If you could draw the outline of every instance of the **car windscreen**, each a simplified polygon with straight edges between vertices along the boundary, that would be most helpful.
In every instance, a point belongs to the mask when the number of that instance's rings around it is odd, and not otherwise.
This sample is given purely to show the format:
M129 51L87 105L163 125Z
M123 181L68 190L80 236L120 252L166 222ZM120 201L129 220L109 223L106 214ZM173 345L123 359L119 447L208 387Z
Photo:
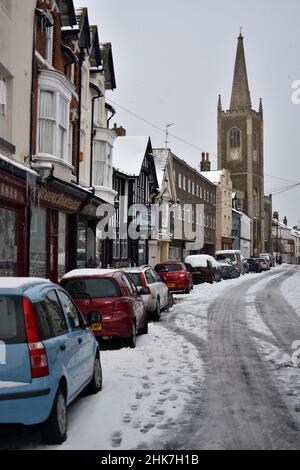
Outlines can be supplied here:
M162 265L156 266L155 270L159 273L160 272L176 272L183 271L183 266L180 264L171 264L166 265Z
M135 285L136 287L140 287L142 284L141 277L140 273L137 273L127 272L127 274L131 279Z
M104 278L94 278L80 278L69 279L63 282L63 286L74 299L79 298L107 298L116 297L120 296L120 292L119 288L116 283L112 279Z
M235 254L231 253L228 253L224 254L217 254L216 257L217 261L222 261L228 259L231 261L235 261Z
M0 340L7 344L20 344L26 342L26 336L23 312L22 297L14 296L0 295Z

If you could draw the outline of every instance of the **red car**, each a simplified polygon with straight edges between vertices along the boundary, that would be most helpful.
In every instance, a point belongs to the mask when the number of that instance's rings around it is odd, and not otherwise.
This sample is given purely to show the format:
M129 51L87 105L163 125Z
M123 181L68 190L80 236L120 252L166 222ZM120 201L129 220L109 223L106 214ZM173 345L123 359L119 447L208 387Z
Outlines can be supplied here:
M193 282L191 274L188 271L185 265L181 262L168 262L166 263L160 263L155 266L155 270L158 274L162 280L168 287L170 292L175 293L181 292L188 293L193 289Z
M141 295L137 290L134 284L127 274L123 272L115 270L85 269L72 271L64 276L61 281L61 284L74 300L86 318L89 312L94 312L101 313L102 317L101 323L93 325L93 330L96 337L104 339L109 339L113 337L119 337L127 340L128 345L134 349L136 345L136 334L147 334L148 330L147 315Z

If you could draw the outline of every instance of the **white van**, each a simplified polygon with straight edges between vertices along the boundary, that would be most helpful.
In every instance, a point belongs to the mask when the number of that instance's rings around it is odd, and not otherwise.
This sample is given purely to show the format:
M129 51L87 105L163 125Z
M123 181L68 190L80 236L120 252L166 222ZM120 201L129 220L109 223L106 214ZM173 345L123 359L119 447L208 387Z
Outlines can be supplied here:
M218 251L215 253L215 257L218 262L223 262L227 260L229 260L231 264L237 268L241 274L245 274L245 271L243 263L243 258L240 250L220 250L222 251Z

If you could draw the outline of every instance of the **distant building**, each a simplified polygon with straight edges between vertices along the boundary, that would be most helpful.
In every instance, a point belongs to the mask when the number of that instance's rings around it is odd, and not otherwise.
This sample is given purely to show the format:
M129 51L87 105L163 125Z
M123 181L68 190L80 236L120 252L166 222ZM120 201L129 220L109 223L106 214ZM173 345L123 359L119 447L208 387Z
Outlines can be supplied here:
M232 229L233 225L232 220L232 184L230 172L224 169L219 171L201 171L201 175L216 185L216 251L232 249L235 237L232 233ZM201 170L205 168L205 164L207 160L205 160L205 154L202 155Z
M203 239L196 244L191 243L184 235L179 239L175 234L173 240L170 244L170 251L169 255L171 260L181 260L191 254L205 253L214 256L216 249L216 185L203 176L199 171L193 168L183 160L172 153L173 166L177 199L177 205L179 221L182 225L190 224L193 231L196 231L196 225L203 233ZM210 170L210 163L207 153L205 170ZM190 204L191 208L186 207ZM200 211L200 207L204 210Z
M121 224L125 224L126 228L133 222L139 220L136 212L129 212L133 205L140 205L144 210L144 214L138 217L145 217L144 222L140 221L146 226L150 220L150 204L155 203L155 199L159 192L159 187L157 178L151 141L149 137L135 137L122 135L115 140L114 159L113 182L114 190L119 194L119 203L123 201L117 213L117 218L115 226L116 230L116 239L112 241L112 260L110 264L115 267L133 265L140 266L148 263L152 256L156 256L155 251L153 253L150 237L150 223L148 234L142 233L137 240L131 238L125 239L120 238L120 230ZM125 195L125 201L120 197Z
M264 208L264 146L263 109L261 101L258 111L253 110L252 106L248 81L243 38L242 34L239 34L231 98L230 109L225 112L222 108L221 97L219 97L218 110L218 170L225 168L229 170L233 184L233 190L237 195L239 209L252 219L251 237L252 243L251 253L256 256L265 248L265 240L264 221L265 217Z

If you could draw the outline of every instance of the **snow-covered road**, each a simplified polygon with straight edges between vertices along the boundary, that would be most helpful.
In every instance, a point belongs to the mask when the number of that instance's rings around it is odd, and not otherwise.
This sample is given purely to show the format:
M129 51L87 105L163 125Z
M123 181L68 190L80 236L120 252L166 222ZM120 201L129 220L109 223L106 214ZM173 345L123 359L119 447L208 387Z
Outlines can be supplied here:
M233 449L300 448L300 369L292 366L292 341L300 340L300 300L297 294L300 290L300 267L282 266L264 274L252 274L235 280L197 286L189 296L177 296L174 307L163 314L160 324L150 324L149 334L138 338L137 349L108 350L101 353L104 383L102 392L95 396L81 396L68 410L69 422L68 440L59 449L123 450L128 449ZM1 426L0 431L0 448L43 448L38 430Z

